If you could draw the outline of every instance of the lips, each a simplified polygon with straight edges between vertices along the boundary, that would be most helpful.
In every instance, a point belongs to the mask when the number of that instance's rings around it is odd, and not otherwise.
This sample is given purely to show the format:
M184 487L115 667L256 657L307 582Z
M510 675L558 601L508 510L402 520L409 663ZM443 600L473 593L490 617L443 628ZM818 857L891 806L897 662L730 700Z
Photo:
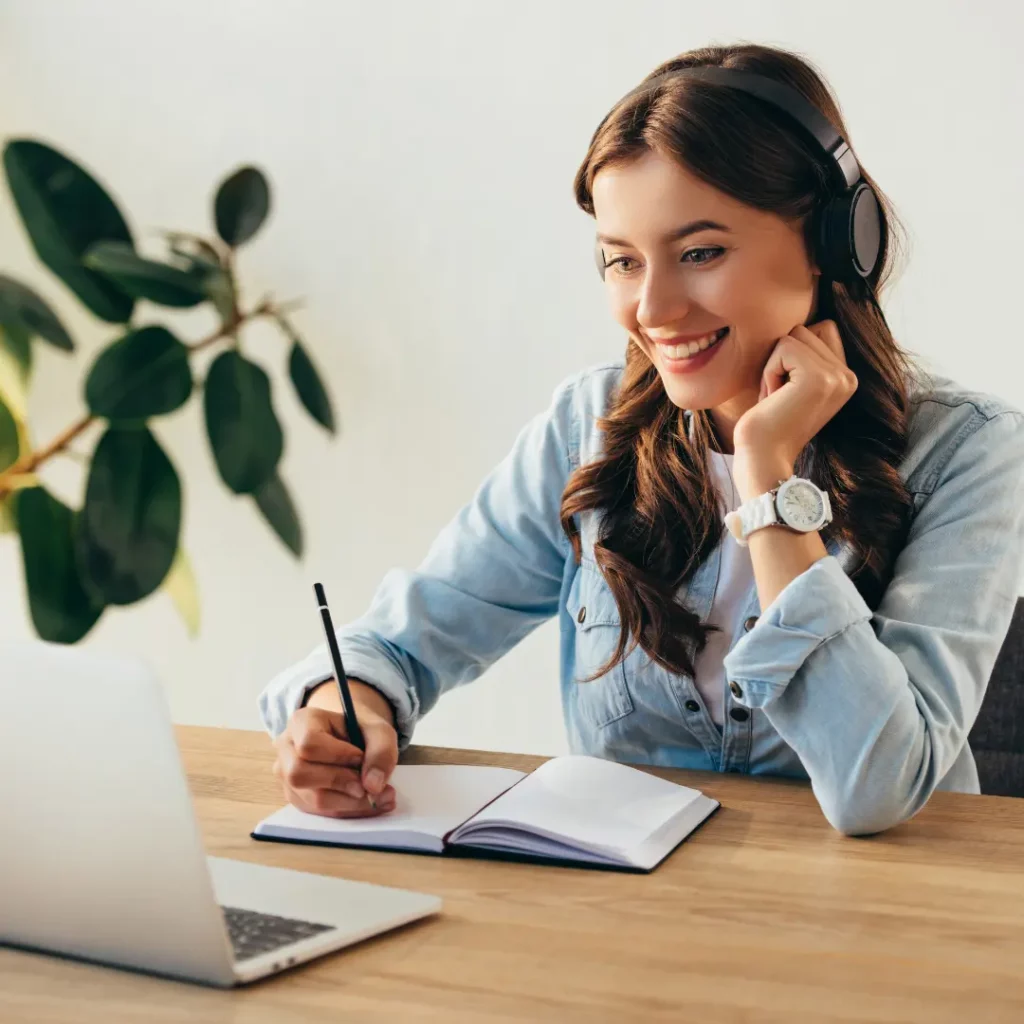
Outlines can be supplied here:
M724 336L704 349L691 356L675 358L669 355L663 346L660 355L660 359L664 369L673 374L684 374L696 372L713 359L719 350L732 334L726 327Z
M721 342L729 334L729 328L725 327L711 335L702 336L699 342L693 341L688 343L666 344L661 345L661 351L664 358L680 360L690 357L694 357L701 352L705 351Z
M671 347L682 344L687 344L693 341L699 341L713 334L717 335L728 329L728 324L715 329L710 329L700 333L676 336L672 338L651 338L650 340L659 345Z

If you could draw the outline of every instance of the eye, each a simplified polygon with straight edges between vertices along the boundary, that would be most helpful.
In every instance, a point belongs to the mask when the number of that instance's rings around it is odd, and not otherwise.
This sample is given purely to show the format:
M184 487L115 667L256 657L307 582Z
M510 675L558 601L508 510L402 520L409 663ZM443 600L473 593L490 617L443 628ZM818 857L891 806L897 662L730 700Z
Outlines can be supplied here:
M636 262L629 257L619 257L604 264L606 270L613 267L621 267L626 263ZM615 273L620 274L624 274L628 272L623 269L617 269Z
M686 257L694 253L714 253L711 257L697 261L696 265L703 265L710 262L719 256L725 250L720 247L711 246L709 247L701 247L692 249L683 254L681 261L685 261Z
M702 266L715 260L725 251L722 247L709 246L690 249L681 257L680 262L689 262L693 266ZM631 257L621 256L604 264L605 269L616 267L615 273L621 276L630 273L625 264L636 263ZM712 254L706 258L695 261L687 261L688 257L695 253Z

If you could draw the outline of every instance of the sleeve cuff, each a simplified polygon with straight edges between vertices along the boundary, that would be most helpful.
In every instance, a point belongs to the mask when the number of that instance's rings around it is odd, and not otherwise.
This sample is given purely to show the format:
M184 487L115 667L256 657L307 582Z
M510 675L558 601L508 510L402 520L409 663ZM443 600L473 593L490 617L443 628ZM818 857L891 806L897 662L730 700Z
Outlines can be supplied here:
M765 707L777 699L812 652L819 646L856 623L871 619L872 612L833 554L820 559L789 583L762 613L754 627L739 640L723 660L723 666L731 693L737 702L752 709Z
M348 678L357 678L378 690L389 702L394 710L399 749L403 750L410 745L415 724L420 714L418 695L406 683L401 674L386 657L377 657L358 649L348 648L339 637L339 645ZM285 728L290 717L303 703L308 692L335 674L325 645L318 649L301 662L282 672L269 683L259 698L261 717L269 733L276 738Z
M375 657L364 652L353 650L342 650L345 669L349 677L358 679L377 689L390 703L394 712L399 749L404 750L410 745L415 724L421 714L418 695L414 689L408 686L403 676L387 659ZM334 675L332 670L328 675Z

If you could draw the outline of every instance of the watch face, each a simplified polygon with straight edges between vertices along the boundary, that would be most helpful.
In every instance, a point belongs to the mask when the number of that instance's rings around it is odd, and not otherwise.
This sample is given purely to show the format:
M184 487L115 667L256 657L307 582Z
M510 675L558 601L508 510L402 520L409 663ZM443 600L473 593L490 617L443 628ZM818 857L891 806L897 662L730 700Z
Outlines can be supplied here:
M797 481L788 486L779 496L780 513L787 524L799 529L809 530L817 527L824 514L824 504L820 492L813 486L805 482Z

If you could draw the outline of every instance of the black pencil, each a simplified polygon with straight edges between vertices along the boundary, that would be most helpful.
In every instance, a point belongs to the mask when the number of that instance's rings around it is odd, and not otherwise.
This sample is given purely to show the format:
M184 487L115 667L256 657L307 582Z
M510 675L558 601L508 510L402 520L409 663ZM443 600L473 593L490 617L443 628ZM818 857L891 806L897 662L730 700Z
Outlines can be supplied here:
M347 679L323 586L319 583L314 583L314 591L318 605L325 634L344 711L347 735L351 743L365 752L365 740L357 719ZM376 807L374 799L371 795L367 794L371 807Z

